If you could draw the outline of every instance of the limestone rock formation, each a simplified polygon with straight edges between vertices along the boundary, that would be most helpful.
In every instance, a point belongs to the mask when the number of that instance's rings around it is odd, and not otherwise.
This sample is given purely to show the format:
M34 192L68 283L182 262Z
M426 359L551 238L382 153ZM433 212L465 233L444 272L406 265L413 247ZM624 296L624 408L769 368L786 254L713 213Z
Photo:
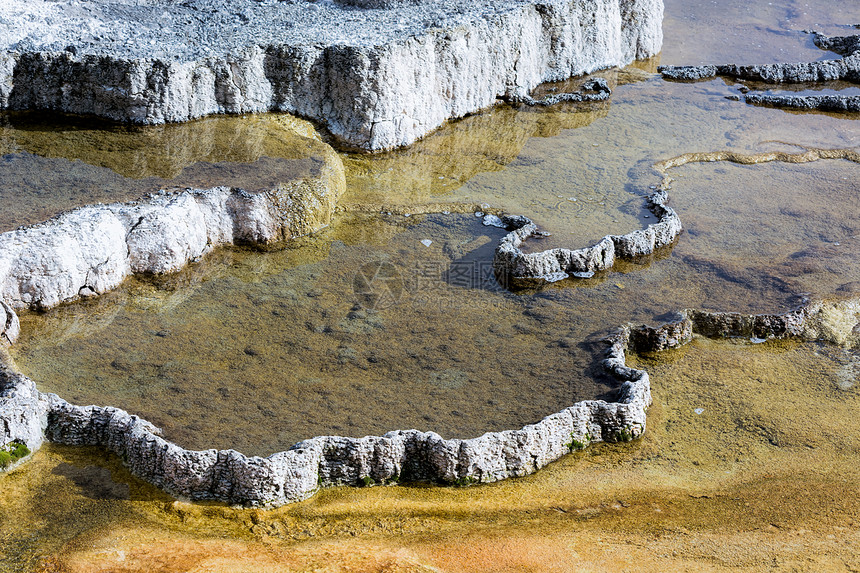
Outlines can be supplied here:
M711 79L718 76L772 84L797 84L842 81L860 84L860 35L832 37L814 33L814 41L819 48L839 54L843 58L810 62L768 64L764 65L737 65L669 66L658 68L665 79L692 81ZM745 96L746 103L793 109L850 112L860 111L860 96L848 94L768 94L750 93Z
M123 10L104 0L87 3L89 33L81 34L81 8L69 0L51 3L51 16L41 27L17 21L36 0L13 0L9 19L0 23L0 108L56 110L145 124L184 121L209 114L287 111L322 122L344 144L371 150L382 150L410 144L445 122L493 105L499 97L523 97L538 84L614 66L657 54L662 44L662 0L505 0L500 2L351 0L341 3L277 3L275 7L250 0L201 0L179 3L158 3L130 0ZM198 18L200 9L206 9L212 17ZM234 31L224 36L223 26Z
M661 189L651 194L647 200L649 208L659 221L645 228L621 236L611 235L605 237L593 246L577 249L556 248L534 253L524 253L521 248L522 244L531 237L538 236L541 232L534 223L524 217L502 219L503 225L512 231L502 239L496 249L494 259L494 270L502 283L515 286L520 282L533 280L553 282L581 272L589 276L596 272L611 269L617 258L633 258L652 254L658 249L669 245L674 242L682 231L682 224L676 212L665 205L668 198L666 192Z
M128 203L88 206L62 214L44 223L0 234L0 300L14 308L49 308L77 297L104 293L118 286L124 278L135 273L163 274L176 271L218 245L237 243L265 244L307 234L328 225L344 185L343 165L333 152L319 178L286 182L278 188L259 193L249 193L240 189L220 187L207 190L163 191L144 200ZM17 320L12 313L2 334L10 340L17 335Z
M0 448L13 441L24 444L33 452L42 445L47 424L47 399L36 388L35 384L27 378L14 372L4 365L0 365Z

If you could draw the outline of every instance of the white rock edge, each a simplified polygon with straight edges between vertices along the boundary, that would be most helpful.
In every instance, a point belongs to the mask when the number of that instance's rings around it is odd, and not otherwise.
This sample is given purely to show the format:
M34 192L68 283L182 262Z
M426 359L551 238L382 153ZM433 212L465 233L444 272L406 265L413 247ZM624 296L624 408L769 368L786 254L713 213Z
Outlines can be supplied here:
M117 56L74 55L69 52L0 52L0 109L38 109L100 116L120 121L147 124L185 121L211 114L286 111L321 122L343 143L368 150L383 150L408 145L448 121L494 105L498 98L520 99L542 82L556 81L652 56L661 50L663 0L550 0L543 2L527 2L515 8L450 28L430 28L421 34L373 46L326 45L318 44L250 46L233 54L185 62L152 58L125 59Z

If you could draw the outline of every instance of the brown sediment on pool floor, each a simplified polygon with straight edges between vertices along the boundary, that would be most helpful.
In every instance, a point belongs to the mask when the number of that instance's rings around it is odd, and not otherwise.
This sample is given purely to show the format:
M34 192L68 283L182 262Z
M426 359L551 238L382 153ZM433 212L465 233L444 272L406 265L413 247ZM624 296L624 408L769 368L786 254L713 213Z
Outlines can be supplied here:
M860 35L830 37L813 31L815 46L841 55L841 59L807 62L740 66L736 65L668 66L658 68L664 78L673 80L694 81L711 79L719 76L743 81L762 82L768 84L812 84L824 82L842 81L854 84L860 83ZM848 94L815 94L807 95L750 93L744 96L747 103L789 109L846 112L860 112L860 96Z
M478 438L446 440L432 432L394 430L384 435L359 438L328 436L313 438L265 458L246 456L233 450L189 451L161 437L155 425L117 408L73 405L55 395L39 393L33 381L8 369L3 373L0 409L5 420L3 443L22 442L35 450L44 438L62 444L103 446L123 459L133 473L179 497L254 506L275 506L307 498L323 486L389 484L406 480L465 485L527 475L571 451L597 441L625 441L642 435L651 398L648 373L626 366L625 350L653 351L685 344L695 331L707 336L745 336L757 339L796 337L852 346L858 341L854 330L860 310L860 301L813 302L791 313L779 315L749 315L685 311L681 320L658 328L623 328L608 339L610 349L602 365L620 384L618 401L585 400L521 429L487 433ZM687 154L654 164L664 180L648 200L661 222L623 237L642 255L653 251L659 224L681 232L676 213L665 206L670 179L667 169L695 161L733 161L744 164L770 161L803 162L826 158L858 160L854 150L808 150L795 154L772 152L750 155L725 152ZM527 218L480 212L486 224L514 228L503 241L523 230L537 234L537 228ZM11 342L16 322L13 307L4 303L3 335ZM152 198L154 208L173 197L168 194ZM552 256L558 249L534 255Z

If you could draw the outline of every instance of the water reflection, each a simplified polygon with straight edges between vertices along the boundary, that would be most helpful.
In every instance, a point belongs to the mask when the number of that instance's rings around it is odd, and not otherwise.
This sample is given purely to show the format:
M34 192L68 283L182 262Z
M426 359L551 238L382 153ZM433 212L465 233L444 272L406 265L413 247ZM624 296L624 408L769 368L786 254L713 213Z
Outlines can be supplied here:
M249 118L213 117L185 124L141 128L111 125L84 118L64 117L48 120L35 113L0 115L0 231L43 221L61 211L92 203L132 200L159 189L225 186L238 187L251 191L277 188L280 184L297 179L318 177L332 151L314 137L313 128L285 114Z

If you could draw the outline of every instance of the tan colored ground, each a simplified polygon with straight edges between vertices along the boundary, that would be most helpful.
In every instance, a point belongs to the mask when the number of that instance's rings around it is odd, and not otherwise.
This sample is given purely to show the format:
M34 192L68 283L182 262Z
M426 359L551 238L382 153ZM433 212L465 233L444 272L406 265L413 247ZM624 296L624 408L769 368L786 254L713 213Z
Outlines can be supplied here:
M449 572L743 570L851 571L860 569L860 480L856 473L860 429L857 388L853 386L855 360L841 349L810 344L748 345L697 341L689 347L639 364L651 370L655 396L646 437L635 443L598 446L568 457L529 478L470 488L387 487L325 490L309 501L272 511L234 509L174 502L125 474L119 465L97 453L51 446L4 480L0 543L6 568L18 558L33 557L26 569L63 572L202 571ZM35 544L23 549L28 530Z

